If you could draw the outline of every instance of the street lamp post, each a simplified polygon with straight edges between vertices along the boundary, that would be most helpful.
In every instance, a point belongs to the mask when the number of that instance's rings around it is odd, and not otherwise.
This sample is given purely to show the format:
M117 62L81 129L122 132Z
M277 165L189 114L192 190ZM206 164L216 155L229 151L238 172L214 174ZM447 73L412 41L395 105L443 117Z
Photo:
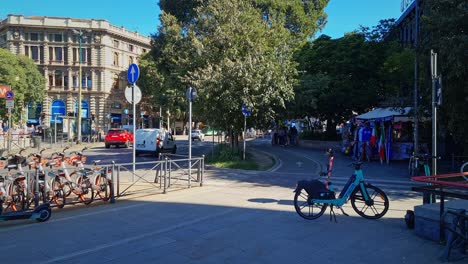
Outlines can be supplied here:
M82 137L81 133L82 127L81 128L82 110L82 45L83 31L81 30L73 30L74 34L78 35L79 49L78 48L79 54L79 78L78 83L79 81L78 100L78 105L77 124L77 144L81 143Z

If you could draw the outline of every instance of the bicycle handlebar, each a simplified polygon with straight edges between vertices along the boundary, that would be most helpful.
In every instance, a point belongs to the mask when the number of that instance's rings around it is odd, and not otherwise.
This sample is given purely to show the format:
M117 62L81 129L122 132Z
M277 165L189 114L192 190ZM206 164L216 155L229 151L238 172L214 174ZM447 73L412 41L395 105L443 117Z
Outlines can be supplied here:
M429 154L420 154L416 155L413 153L411 157L418 159L434 159L432 158L439 159L440 161L441 157L442 156L433 156Z

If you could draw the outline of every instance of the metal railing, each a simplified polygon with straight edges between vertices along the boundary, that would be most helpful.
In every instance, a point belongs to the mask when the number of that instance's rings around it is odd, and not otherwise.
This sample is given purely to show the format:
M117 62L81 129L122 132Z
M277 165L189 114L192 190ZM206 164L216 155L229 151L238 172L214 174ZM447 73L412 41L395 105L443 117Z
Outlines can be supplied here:
M111 180L115 191L115 197L121 197L126 195L139 194L147 194L166 193L170 190L183 189L192 187L192 182L196 182L199 186L203 186L204 166L204 156L200 157L193 157L190 159L185 156L168 154L166 155L161 155L160 160L147 162L141 162L135 163L135 173L133 173L133 163L123 163L119 164L113 163L112 168Z

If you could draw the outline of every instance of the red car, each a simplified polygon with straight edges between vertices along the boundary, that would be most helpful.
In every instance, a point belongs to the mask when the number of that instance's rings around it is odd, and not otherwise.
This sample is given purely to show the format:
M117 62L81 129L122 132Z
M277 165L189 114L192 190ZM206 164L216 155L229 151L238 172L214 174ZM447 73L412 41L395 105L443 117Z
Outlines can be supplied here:
M105 147L109 149L111 145L115 145L116 147L123 146L127 148L131 145L129 144L133 144L133 134L129 133L128 130L124 129L110 129L107 133L105 137Z

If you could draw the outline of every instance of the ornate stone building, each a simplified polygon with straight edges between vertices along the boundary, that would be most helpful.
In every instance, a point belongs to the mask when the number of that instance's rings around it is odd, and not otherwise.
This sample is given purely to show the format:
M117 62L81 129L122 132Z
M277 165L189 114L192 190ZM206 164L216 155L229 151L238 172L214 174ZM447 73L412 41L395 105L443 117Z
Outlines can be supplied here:
M76 114L79 89L80 47L80 37L81 35L82 101L82 114L84 127L91 126L91 119L95 128L104 130L111 126L115 127L125 123L127 117L126 112L127 103L124 95L124 91L127 85L126 71L131 63L137 63L138 56L150 50L150 38L124 28L115 26L105 20L95 19L80 19L42 16L27 17L20 15L9 15L6 19L0 22L0 48L4 48L15 54L23 54L34 60L46 78L46 95L42 104L35 106L26 102L24 107L28 117L28 123L37 124L41 121L47 126L54 123L54 117L57 116L57 123L60 127L63 121L59 116L72 116ZM45 113L45 120L40 120L41 113Z

